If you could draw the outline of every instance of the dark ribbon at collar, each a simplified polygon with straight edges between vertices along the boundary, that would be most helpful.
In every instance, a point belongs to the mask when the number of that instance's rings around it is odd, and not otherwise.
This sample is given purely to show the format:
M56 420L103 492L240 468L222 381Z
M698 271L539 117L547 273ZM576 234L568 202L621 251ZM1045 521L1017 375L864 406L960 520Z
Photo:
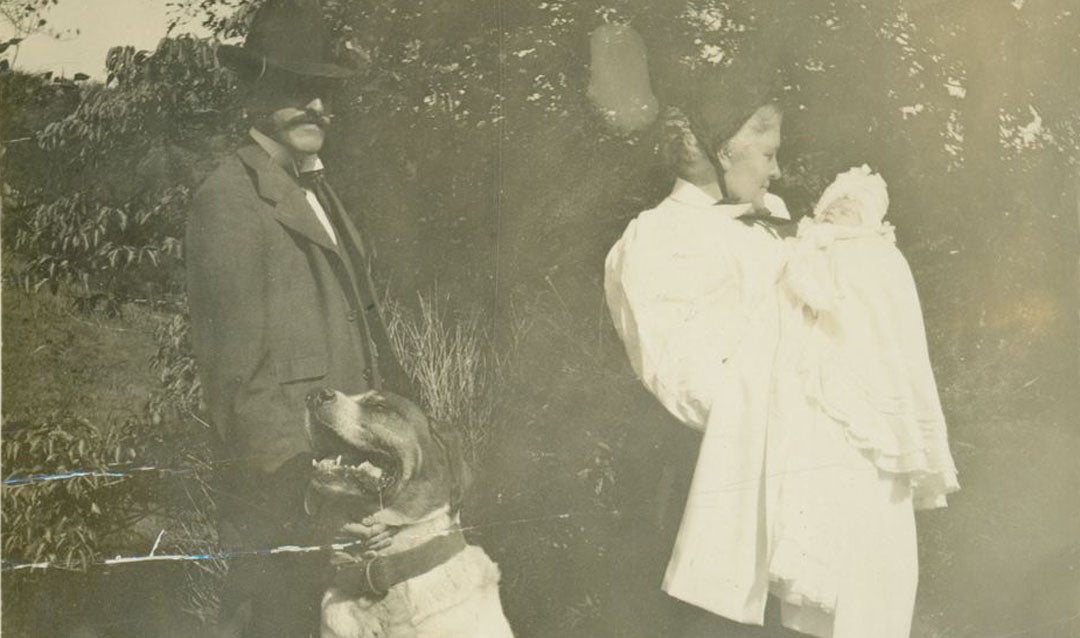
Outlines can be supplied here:
M456 529L445 534L441 534L412 549L403 552L345 563L338 566L332 578L332 586L351 596L382 597L395 585L426 573L448 561L467 547L463 534Z
M797 229L797 224L795 221L774 216L766 212L760 212L754 211L738 216L736 219L749 226L757 225L762 227L776 237L781 238L791 237L795 236Z

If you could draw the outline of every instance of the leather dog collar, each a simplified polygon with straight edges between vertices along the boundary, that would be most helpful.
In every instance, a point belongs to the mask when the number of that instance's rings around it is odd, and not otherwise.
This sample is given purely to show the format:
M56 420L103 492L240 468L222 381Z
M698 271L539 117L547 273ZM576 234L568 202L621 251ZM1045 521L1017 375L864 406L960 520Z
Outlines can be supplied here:
M394 554L367 559L363 559L338 566L332 580L332 586L351 596L369 596L380 597L384 595L395 585L425 573L446 562L465 549L467 545L461 531L456 529L439 535L414 548Z

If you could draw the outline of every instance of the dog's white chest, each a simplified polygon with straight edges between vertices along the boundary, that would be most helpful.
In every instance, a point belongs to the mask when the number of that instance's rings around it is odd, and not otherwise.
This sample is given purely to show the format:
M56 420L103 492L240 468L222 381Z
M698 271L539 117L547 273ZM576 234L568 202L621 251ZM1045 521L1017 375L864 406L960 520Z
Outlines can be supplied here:
M322 604L322 638L471 638L477 636L496 638L512 638L512 633L503 613L498 591L499 573L497 567L479 547L470 546L453 558L435 569L393 587L385 597L379 600L347 597L337 590L331 589L325 594Z

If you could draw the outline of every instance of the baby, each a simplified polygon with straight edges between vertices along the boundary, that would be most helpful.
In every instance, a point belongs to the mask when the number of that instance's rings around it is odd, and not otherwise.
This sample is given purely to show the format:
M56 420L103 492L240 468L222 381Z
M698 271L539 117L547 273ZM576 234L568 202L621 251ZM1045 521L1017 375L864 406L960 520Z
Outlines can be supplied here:
M785 618L800 618L784 624L813 635L840 638L869 635L854 628L852 617L893 618L879 621L896 633L872 633L876 636L906 636L914 597L913 585L902 596L883 584L878 572L912 583L918 570L911 510L945 506L945 495L958 489L956 470L948 445L945 423L929 360L920 305L908 264L896 247L893 227L884 221L889 201L885 181L864 165L841 174L825 191L810 217L801 220L796 236L788 240L789 258L782 276L782 321L771 396L767 477L773 477L769 551L770 591L781 599Z
M945 494L956 489L955 470L946 442L944 421L928 357L922 313L908 263L896 247L893 226L884 220L890 202L885 181L864 165L841 174L826 188L811 217L801 220L796 237L789 239L791 253L781 281L793 311L787 336L799 343L798 376L812 403L842 425L855 445L873 456L880 470L909 476L917 506L943 506Z
M844 271L859 267L854 264L841 268L842 253L850 252L850 242L865 240L884 249L895 242L894 230L891 224L883 221L889 202L885 181L878 174L872 174L868 166L864 165L840 174L824 192L815 207L812 215L800 221L796 238L790 241L792 252L785 274L785 283L789 291L804 304L808 312L815 313L833 308L842 294L841 277Z
M814 209L813 216L816 221L849 226L861 226L865 228L876 228L882 225L889 203L886 183L879 175L871 173L870 168L865 164L839 175L825 190Z

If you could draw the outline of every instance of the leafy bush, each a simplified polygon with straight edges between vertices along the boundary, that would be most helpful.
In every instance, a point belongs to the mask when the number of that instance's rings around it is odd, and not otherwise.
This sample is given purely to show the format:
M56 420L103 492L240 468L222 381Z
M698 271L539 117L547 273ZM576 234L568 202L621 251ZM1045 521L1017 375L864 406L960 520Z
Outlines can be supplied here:
M5 423L2 450L5 483L2 510L4 564L48 563L51 568L85 571L114 555L146 555L153 540L159 554L213 555L218 553L215 504L206 477L212 474L202 429L186 427L182 422L135 418L103 430L71 413L60 412L29 421ZM175 593L182 610L204 621L216 615L217 595L227 566L221 558L185 563ZM11 596L22 595L32 595L34 589L14 587ZM160 529L162 535L156 542L153 534Z
M15 206L5 209L4 243L26 258L16 273L27 287L76 283L88 292L103 292L118 301L141 298L154 302L162 295L178 295L182 234L191 190L216 157L222 140L236 132L239 119L229 74L216 65L213 43L189 37L163 39L154 52L136 51L130 47L113 48L107 56L107 84L82 83L59 96L20 73L0 74L0 91L12 98L16 114L44 100L76 99L75 105L52 111L61 117L47 122L28 117L15 117L13 122L26 130L28 140L13 149L13 163L37 168L5 174L5 194L13 195Z
M55 291L61 283L78 283L87 291L104 289L128 298L144 286L165 287L170 271L174 271L181 256L180 240L176 236L188 198L187 188L180 186L161 193L153 204L142 206L131 203L119 208L93 201L80 192L35 207L13 231L12 248L30 257L18 275L25 287L35 289L47 283Z
M118 162L130 168L142 161L149 149L166 144L185 144L203 142L236 126L238 114L231 75L217 64L213 42L188 36L162 39L155 51L139 51L131 47L115 47L108 52L106 60L107 81L104 85L92 84L83 89L81 101L73 113L44 127L38 135L39 145L47 152L63 152L55 157L63 162L58 166L74 177L88 168L107 167Z
M2 450L5 483L3 505L3 552L7 561L40 563L45 562L72 569L84 569L102 557L103 542L117 532L126 530L146 512L141 482L124 477L123 470L137 458L136 444L129 431L122 429L103 431L71 413L53 413L33 422L5 423ZM115 475L83 476L50 480L45 477L75 472L100 472L108 474L116 471Z

